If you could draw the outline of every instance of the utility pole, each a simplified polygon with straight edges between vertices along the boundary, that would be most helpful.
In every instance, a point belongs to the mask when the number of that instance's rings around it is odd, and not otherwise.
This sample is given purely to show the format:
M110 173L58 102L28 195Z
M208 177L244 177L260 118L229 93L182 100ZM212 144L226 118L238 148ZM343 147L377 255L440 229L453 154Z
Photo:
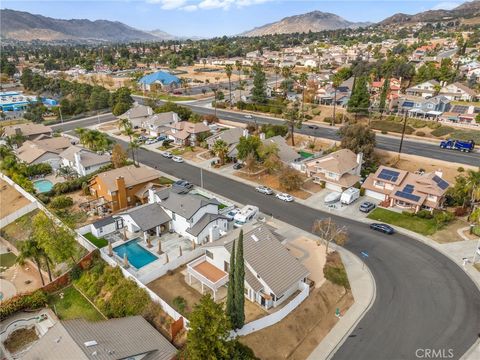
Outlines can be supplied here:
M201 166L200 170L200 174L201 180L200 178L201 182L201 188L204 188L203 175L203 169Z
M62 125L63 123L63 118L61 110L61 106L59 106L59 112L61 120Z
M400 159L400 156L402 149L404 137L406 128L407 118L407 112L405 112L404 117L404 119L402 133L401 139L398 152L398 156Z

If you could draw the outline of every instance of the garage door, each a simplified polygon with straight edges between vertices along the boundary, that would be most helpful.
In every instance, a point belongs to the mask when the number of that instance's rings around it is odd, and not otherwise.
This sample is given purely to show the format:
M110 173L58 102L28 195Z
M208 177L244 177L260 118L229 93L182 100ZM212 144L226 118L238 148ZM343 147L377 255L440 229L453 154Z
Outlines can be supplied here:
M383 201L385 200L385 195L381 193L376 192L371 190L366 190L365 193L366 196L371 197L378 200Z

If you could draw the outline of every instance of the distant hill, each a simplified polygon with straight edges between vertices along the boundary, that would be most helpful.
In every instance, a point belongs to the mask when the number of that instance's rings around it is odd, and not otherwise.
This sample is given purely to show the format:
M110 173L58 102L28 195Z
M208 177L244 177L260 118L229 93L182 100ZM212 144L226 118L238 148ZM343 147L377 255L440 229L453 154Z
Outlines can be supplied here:
M305 14L297 15L284 18L282 20L259 27L253 29L240 34L242 36L259 36L276 34L297 33L295 32L306 33L310 31L315 32L326 30L331 30L349 28L356 28L370 25L372 24L367 22L359 23L351 22L335 14L318 11L314 11Z
M133 28L120 22L103 20L99 20L93 21L85 19L74 19L68 20L58 19L32 14L25 12L7 9L2 9L0 12L0 34L3 39L11 39L21 41L31 41L35 40L48 41L57 41L64 40L79 41L102 42L155 41L174 38L172 35L156 30L153 34Z
M380 25L391 25L412 23L425 22L438 22L444 20L466 18L471 18L480 16L480 0L473 0L475 1L466 2L451 10L431 10L412 15L398 13L385 19L378 24Z

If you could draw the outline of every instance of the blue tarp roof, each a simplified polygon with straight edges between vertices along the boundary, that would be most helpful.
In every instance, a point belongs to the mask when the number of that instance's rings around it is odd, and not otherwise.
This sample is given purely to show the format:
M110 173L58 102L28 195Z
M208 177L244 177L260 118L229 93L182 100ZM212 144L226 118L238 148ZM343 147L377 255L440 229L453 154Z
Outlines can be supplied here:
M158 81L165 85L169 85L173 83L180 83L180 79L177 77L173 75L163 71L159 71L148 75L146 75L139 80L140 85L141 84L145 84L149 85L157 81Z

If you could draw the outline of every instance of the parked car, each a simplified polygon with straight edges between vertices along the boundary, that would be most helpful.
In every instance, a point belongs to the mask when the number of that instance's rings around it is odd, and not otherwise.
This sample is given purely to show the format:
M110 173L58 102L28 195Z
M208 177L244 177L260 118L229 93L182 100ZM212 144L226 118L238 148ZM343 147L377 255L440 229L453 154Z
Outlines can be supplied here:
M165 151L166 152L162 152L161 155L166 158L172 158L173 156L171 152Z
M161 135L157 137L156 140L158 141L162 141L167 139L167 136L165 135Z
M248 119L253 119L253 116L251 115L245 115L244 117Z
M256 191L266 195L271 195L273 194L273 190L271 188L264 186L259 186L255 188Z
M184 188L191 189L193 188L193 184L192 184L186 180L178 180L171 185L175 187L180 187Z
M394 228L389 225L380 223L372 223L371 225L370 223L370 228L377 231L383 232L383 233L391 235L395 233L395 232Z
M151 139L149 139L145 141L145 144L148 145L153 144L157 142L157 139L155 138Z
M290 195L286 193L278 193L274 196L277 198L281 200L286 202L290 202L294 201L294 198Z
M373 210L376 206L374 203L368 202L364 202L360 205L359 209L361 212L368 213Z
M308 125L308 128L316 130L320 128L316 125Z
M241 163L236 163L233 165L233 169L236 170L238 170L244 167L245 166Z
M179 163L183 163L184 161L184 159L180 156L172 156L172 160L175 162Z
M145 135L140 135L137 139L140 141L144 141L148 139Z
M230 221L234 220L235 215L240 212L240 209L236 208L234 208L226 214L225 217Z

